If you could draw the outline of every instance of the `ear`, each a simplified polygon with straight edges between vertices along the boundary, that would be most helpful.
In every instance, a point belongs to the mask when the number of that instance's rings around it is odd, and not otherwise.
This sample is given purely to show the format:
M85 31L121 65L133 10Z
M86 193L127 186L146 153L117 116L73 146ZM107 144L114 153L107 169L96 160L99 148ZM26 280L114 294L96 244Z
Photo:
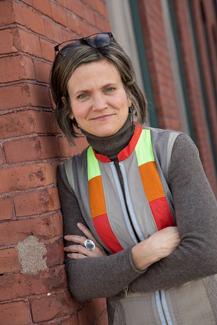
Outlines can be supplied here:
M64 105L66 104L66 100L65 96L63 96L62 95L61 100Z
M62 95L61 100L63 104L64 105L68 104L67 103L66 97L64 95L63 97ZM71 114L70 113L69 117L72 121L74 118L72 111Z

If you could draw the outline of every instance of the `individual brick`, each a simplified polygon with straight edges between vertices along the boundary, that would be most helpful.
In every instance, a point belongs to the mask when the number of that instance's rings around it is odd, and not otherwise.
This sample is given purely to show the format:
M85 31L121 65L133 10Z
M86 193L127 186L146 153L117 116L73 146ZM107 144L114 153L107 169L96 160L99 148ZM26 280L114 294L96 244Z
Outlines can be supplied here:
M12 217L14 213L13 212L13 199L11 198L0 198L0 220L12 219L10 218Z
M53 20L62 25L66 27L67 27L67 21L66 14L66 10L57 3L53 2L51 2L51 11Z
M0 106L0 110L5 110L13 108L17 108L25 106L31 106L50 107L51 105L49 98L49 94L48 89L47 87L41 85L31 84L24 82L26 83L9 85L0 88L0 99L1 97ZM10 95L13 93L13 96Z
M46 259L47 265L49 267L56 265L59 265L63 263L64 259L63 241L62 239L59 239L47 244L46 246L47 252L46 256L47 260Z
M28 189L47 185L56 183L56 175L55 166L48 163L41 163L39 164L35 164L18 166L0 169L0 180L1 178L0 187L0 193L9 192Z
M57 266L49 270L40 272L35 275L24 274L14 273L8 273L1 276L0 281L0 301L5 301L11 299L16 299L26 297L33 295L49 293L54 290L66 288L67 284L66 281L66 277L65 273L64 266Z
M32 6L27 5L21 1L17 2L13 1L13 9L16 23L18 23L24 26L31 31L32 31L38 34L46 35L46 32L42 15L40 15L36 12Z
M5 157L4 153L3 148L4 147L0 146L0 165L3 165L5 162Z
M17 56L12 56L4 57L0 58L1 83L2 82L7 82L16 81L22 79L35 79L34 67L33 64L32 59L26 56L22 55L15 55Z
M27 237L32 235L37 237L38 239L45 240L50 239L56 237L60 237L62 234L62 219L59 213L51 216L37 218L17 220L11 221L6 221L0 224L0 246L4 246L3 247L11 245L16 245L19 241L23 241Z
M42 137L38 136L38 137L25 138L16 140L9 141L4 144L4 148L5 152L6 160L8 163L30 161L44 159L53 158L61 156L60 146L59 145L59 141L57 137L53 136Z
M47 62L42 61L38 59L34 59L34 63L35 79L40 82L42 82L49 83L51 67L51 64Z
M14 53L18 51L19 50L18 41L18 33L16 29L12 28L10 29L4 29L0 30L0 41L1 39L0 46L0 52L1 54Z
M51 2L48 0L32 0L32 6L36 9L40 11L42 13L50 17L52 17L51 10Z
M31 137L8 141L4 143L4 150L7 163L21 162L37 160L54 158L61 157L67 157L79 153L85 147L86 141L79 141L80 146L76 145L77 146L69 146L68 142L67 142L66 138L62 137L50 136L38 136L36 137Z
M57 123L55 120L54 113L52 112L40 112L28 110L26 111L10 112L7 114L0 116L0 138L3 139L34 133L56 133L60 132L58 128Z
M18 253L16 249L14 248L10 248L6 249L1 249L0 252L0 274L12 272L19 272L20 270L20 265L18 257Z
M5 325L26 325L30 324L31 320L31 318L28 305L26 302L22 301L18 301L16 302L10 302L2 304L0 304L0 324Z
M47 189L34 192L24 193L17 195L14 199L15 208L17 217L24 216L40 214L51 211L58 210L60 207L58 194L56 188L49 188Z
M13 8L12 3L11 1L0 1L0 12L4 14L1 14L0 17L0 26L5 26L9 24L11 24L15 21L14 16Z
M66 292L62 292L52 293L49 295L43 296L39 298L34 298L30 300L31 306L31 310L34 323L35 322L39 322L51 320L51 319L56 318L63 317L61 316L72 314L79 308L79 304L72 300L72 299L69 293L65 291Z

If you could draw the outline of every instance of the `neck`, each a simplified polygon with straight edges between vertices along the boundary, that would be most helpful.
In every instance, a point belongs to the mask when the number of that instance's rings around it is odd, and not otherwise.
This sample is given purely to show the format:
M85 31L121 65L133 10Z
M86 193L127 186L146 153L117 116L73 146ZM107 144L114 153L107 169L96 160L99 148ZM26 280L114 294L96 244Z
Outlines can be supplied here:
M82 133L86 136L88 143L92 146L95 151L99 153L107 156L111 159L115 157L129 142L134 132L135 126L132 120L131 114L130 113L125 123L119 131L113 135L106 137L98 137L94 135L90 134L83 130L82 129Z

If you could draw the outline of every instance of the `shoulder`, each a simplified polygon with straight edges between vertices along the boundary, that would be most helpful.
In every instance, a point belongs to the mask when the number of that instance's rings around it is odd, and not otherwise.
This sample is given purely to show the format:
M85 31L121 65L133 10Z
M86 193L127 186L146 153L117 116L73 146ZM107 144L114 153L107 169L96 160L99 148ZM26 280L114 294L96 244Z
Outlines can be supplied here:
M151 132L152 141L154 149L164 173L167 177L175 170L184 170L187 166L191 168L201 165L201 163L198 150L192 139L186 134L180 131L176 131L168 129L148 128Z
M174 148L172 149L180 148L180 149L188 147L187 148L195 149L196 147L192 139L188 135L181 131L179 131L168 129L159 129L161 128L146 127L145 125L144 129L149 129L154 137L157 137L158 140L164 137L166 139L173 136L174 138Z
M168 175L168 171L170 164L171 160L171 156L174 144L177 138L181 133L182 132L166 129L162 129L149 127L145 127L145 129L149 129L151 134L151 139L155 157L161 168L166 179L167 179Z
M145 129L149 129L151 133L151 136L153 145L157 151L168 152L168 149L170 153L172 149L177 137L183 132L179 131L176 131L168 129L164 129L148 127L145 127Z
M171 146L170 142L169 144L167 143L172 141L172 146L171 147L172 153L173 156L175 151L175 153L181 152L186 149L189 151L194 151L198 153L198 150L192 139L186 134L181 131L179 131L168 129L164 129L148 127L143 127L143 129L148 129L150 130L152 135L152 139L154 140L154 144L160 146L158 145L162 145L165 143Z
M143 126L143 129L148 129L152 132L150 133L162 135L175 134L182 134L182 131L178 131L169 129L164 129L158 128L147 126Z
M172 152L171 160L173 161L178 159L179 161L180 159L184 161L186 158L187 156L188 160L195 157L199 158L199 152L195 144L188 134L180 133L175 140Z
M191 138L186 134L182 133L177 137L172 150L171 156L171 160L169 169L169 173L170 179L179 179L177 178L184 179L188 179L189 181L193 178L204 178L205 176L201 160L200 159L199 152L195 144Z

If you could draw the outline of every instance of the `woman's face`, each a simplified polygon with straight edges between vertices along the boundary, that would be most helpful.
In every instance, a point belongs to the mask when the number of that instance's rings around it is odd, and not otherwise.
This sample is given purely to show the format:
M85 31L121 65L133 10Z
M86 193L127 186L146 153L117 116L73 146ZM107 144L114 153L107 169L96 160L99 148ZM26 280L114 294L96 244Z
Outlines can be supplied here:
M81 65L73 72L68 84L68 91L70 98L72 110L72 115L76 120L80 128L91 134L101 137L113 135L122 127L127 119L129 110L131 103L124 88L119 72L113 64L106 60L102 60Z

